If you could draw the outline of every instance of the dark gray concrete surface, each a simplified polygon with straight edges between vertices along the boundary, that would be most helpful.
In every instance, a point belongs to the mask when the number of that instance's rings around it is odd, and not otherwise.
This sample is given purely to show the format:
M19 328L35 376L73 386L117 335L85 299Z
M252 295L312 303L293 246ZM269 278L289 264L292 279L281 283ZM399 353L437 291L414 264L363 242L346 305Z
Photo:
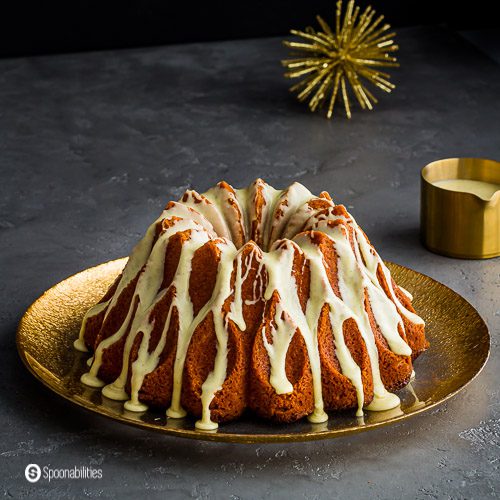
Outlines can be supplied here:
M72 498L96 497L153 498L353 498L493 498L499 495L500 436L499 409L500 260L476 261L455 260L428 253L418 241L419 169L429 161L449 156L476 156L500 159L500 67L461 37L440 28L413 28L399 32L401 68L393 72L398 87L392 95L383 95L374 113L356 111L351 122L341 117L331 122L309 113L289 96L278 60L286 54L277 39L216 43L0 61L0 484L3 497ZM22 313L40 293L63 278L89 266L126 254L164 204L191 186L201 191L222 178L240 187L258 176L281 188L295 179L316 192L328 188L335 200L346 204L385 258L411 267L448 285L468 299L488 321L492 336L492 355L482 374L460 395L431 412L387 428L330 441L282 445L236 445L193 442L147 433L85 412L49 392L28 374L15 353L15 328ZM26 482L23 469L31 462L54 467L88 465L103 468L103 480Z

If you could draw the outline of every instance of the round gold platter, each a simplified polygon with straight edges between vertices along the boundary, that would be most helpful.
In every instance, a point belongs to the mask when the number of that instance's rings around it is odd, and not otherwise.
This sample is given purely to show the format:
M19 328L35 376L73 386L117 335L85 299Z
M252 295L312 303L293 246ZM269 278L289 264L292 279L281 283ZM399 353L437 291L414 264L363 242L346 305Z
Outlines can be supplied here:
M332 414L328 422L321 424L311 424L307 420L287 425L276 425L256 419L249 415L236 423L222 424L216 432L196 431L193 419L166 419L164 412L149 411L137 414L125 410L122 403L107 399L98 389L89 388L80 382L80 376L87 370L86 361L89 356L73 350L73 341L77 336L82 318L87 309L99 300L126 263L126 259L117 259L83 271L62 281L47 291L29 307L19 324L17 335L17 347L22 360L33 375L55 393L86 409L124 423L180 437L204 440L248 443L257 442L289 442L331 438L368 430L399 421L427 410L448 399L466 386L481 370L488 358L490 342L487 326L472 305L454 291L426 276L394 263L387 263L396 281L414 295L414 306L426 323L426 334L432 346L415 363L416 378L405 388L398 392L402 405L397 409L381 412L365 412L364 418L355 418L354 411Z

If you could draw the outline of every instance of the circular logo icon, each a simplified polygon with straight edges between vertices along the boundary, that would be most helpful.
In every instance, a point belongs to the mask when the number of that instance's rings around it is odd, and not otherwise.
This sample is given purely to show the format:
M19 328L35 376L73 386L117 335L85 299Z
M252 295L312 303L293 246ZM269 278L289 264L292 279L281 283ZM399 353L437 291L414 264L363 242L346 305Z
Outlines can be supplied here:
M41 468L36 464L30 464L26 466L25 472L25 476L28 481L32 483L36 482L40 479L41 475Z

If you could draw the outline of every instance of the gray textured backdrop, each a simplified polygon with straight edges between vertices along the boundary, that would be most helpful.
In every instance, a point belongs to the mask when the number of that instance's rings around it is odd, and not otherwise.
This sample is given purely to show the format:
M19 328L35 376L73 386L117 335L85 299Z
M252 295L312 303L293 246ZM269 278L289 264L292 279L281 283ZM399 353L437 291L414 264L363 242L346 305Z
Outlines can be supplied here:
M341 117L331 122L307 112L289 96L278 60L285 55L277 39L202 44L0 61L0 363L2 375L0 379L0 484L4 497L109 497L118 495L181 498L260 498L272 493L274 498L397 498L492 498L499 494L500 439L498 373L500 310L500 260L461 261L430 254L418 242L419 169L429 161L450 156L479 156L500 159L500 66L457 35L438 28L403 29L399 35L401 68L393 73L398 89L381 101L374 113L356 112L350 122ZM56 397L31 378L18 360L14 344L16 323L27 306L48 287L75 271L126 254L164 204L192 186L200 192L221 179L242 187L258 175L280 188L297 179L315 192L328 188L335 200L346 204L385 258L416 269L448 285L466 297L486 319L492 332L492 357L482 374L459 396L430 413L384 429L331 441L288 445L227 445L184 441L129 428L85 412ZM103 468L103 480L42 482L32 485L24 479L24 467L31 462L55 466L91 465Z

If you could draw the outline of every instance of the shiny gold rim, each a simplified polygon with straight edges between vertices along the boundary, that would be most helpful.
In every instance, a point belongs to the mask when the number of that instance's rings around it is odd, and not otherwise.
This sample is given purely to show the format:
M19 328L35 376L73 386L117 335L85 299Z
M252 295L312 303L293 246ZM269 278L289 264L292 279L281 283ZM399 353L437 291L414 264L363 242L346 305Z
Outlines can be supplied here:
M366 412L370 415L364 425L348 414L332 415L326 427L305 423L278 425L246 419L242 424L223 424L216 433L195 430L190 421L168 421L164 423L154 422L152 413L132 414L123 410L123 404L108 401L99 391L85 388L78 379L84 368L82 356L69 347L77 334L77 327L87 307L97 300L125 264L126 259L117 259L80 272L62 281L47 291L30 306L19 323L16 339L19 355L30 372L49 389L68 400L88 410L127 424L190 439L243 443L303 441L325 439L366 431L397 422L431 409L457 394L480 373L489 356L490 339L487 326L473 306L453 290L425 275L393 263L387 263L397 282L414 293L416 308L426 321L431 347L417 362L416 371L415 392L426 397L425 401L419 401L418 396L412 406L405 403L412 400L407 388L399 393L403 401L400 414ZM458 360L449 354L460 354L458 366L452 365Z

